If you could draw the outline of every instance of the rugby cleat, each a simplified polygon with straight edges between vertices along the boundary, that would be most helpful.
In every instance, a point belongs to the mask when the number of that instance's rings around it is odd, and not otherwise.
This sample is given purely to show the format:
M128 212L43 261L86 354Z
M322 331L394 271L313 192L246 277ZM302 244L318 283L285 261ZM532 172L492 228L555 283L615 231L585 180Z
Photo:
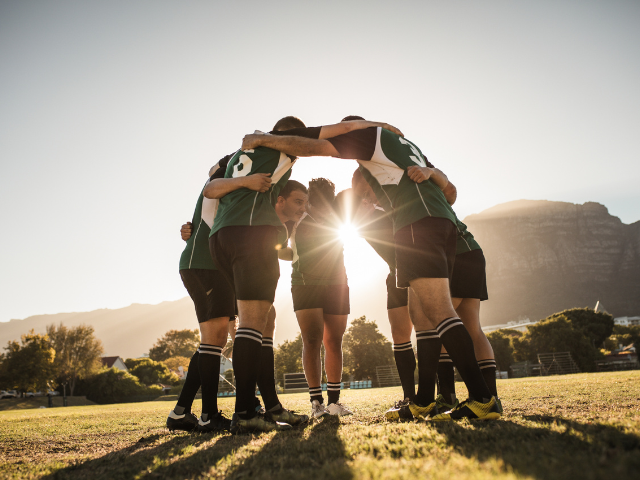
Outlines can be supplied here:
M326 409L330 415L339 416L348 416L354 414L347 407L339 402L335 402L328 405Z
M498 408L499 413L502 415L503 413L503 408L501 402L501 400L496 396L494 397Z
M312 403L311 419L318 419L326 415L330 414L325 407L323 403L321 403L317 400L313 400Z
M258 414L250 419L246 419L240 418L235 412L232 417L230 429L232 434L265 432L276 431L283 431L292 429L292 426L289 424L275 421L267 415Z
M198 424L198 419L193 413L189 412L185 412L184 414L180 415L175 414L173 410L172 410L167 418L166 425L170 432L172 432L176 430L181 431L192 431L197 428Z
M456 398L454 403L452 404L447 403L443 395L439 394L436 398L436 404L437 406L439 411L443 411L443 412L447 411L452 410L458 406L459 402Z
M413 416L418 419L427 421L432 419L439 414L437 406L435 400L429 404L425 406L421 406L413 402L409 402L409 408Z
M198 431L202 433L211 433L216 432L229 431L231 426L231 421L223 415L221 411L218 411L215 416L210 416L206 422L204 422L201 417L198 421Z
M409 421L414 419L413 415L409 407L410 401L408 398L397 402L385 413L385 418L389 421Z
M270 418L276 422L288 424L292 426L296 426L309 421L309 416L302 414L298 414L294 412L281 407L280 412L276 413L272 411L266 412L265 417Z
M445 421L460 420L466 418L473 420L495 420L500 418L501 414L495 397L492 397L488 402L484 403L476 401L470 398L461 403L453 409L442 414L437 415L431 419L434 421Z

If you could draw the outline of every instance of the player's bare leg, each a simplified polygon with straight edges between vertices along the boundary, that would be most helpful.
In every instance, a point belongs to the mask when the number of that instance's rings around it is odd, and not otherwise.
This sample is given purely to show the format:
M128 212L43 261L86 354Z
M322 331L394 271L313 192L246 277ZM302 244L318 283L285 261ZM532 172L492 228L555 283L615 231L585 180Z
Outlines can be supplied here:
M313 418L320 418L328 413L325 407L321 387L322 369L320 353L324 335L324 323L323 310L320 308L297 310L295 313L300 327L303 344L302 360L305 376L309 389Z
M325 371L327 378L327 389L328 401L327 409L330 414L342 416L353 414L350 410L339 402L341 383L343 362L342 349L342 342L347 323L347 315L340 315L324 314L324 328L323 341L325 348Z

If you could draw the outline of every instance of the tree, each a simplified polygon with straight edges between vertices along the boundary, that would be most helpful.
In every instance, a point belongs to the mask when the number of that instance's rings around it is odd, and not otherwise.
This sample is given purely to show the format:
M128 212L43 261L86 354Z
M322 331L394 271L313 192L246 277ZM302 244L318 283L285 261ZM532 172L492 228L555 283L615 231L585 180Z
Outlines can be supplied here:
M607 313L597 312L590 308L572 308L552 315L547 319L553 319L563 317L567 318L576 329L581 329L590 339L594 348L600 348L605 340L613 333L614 323L612 315Z
M186 329L184 330L170 330L156 342L149 352L149 358L156 361L162 361L175 356L191 357L200 344L200 337L198 329L190 330Z
M615 325L613 330L613 334L619 336L624 336L622 342L625 346L633 342L637 350L640 350L640 325L632 326L627 326ZM628 341L630 343L623 343Z
M573 359L582 371L594 371L598 352L592 343L591 339L582 328L576 328L573 322L563 315L556 314L533 325L529 326L527 331L522 337L513 339L515 361L523 361L527 360L537 362L537 353L570 352Z
M275 369L278 376L280 379L286 373L296 373L303 372L302 357L303 341L299 332L297 336L293 341L286 340L275 349L274 356Z
M133 374L115 368L101 370L98 374L92 376L86 381L87 397L91 400L100 403L105 403L125 400L135 396L157 396L162 394L162 389L158 386L143 386Z
M103 353L102 343L94 335L94 330L93 326L82 325L72 328L68 328L61 323L57 328L54 324L47 326L47 334L52 347L55 351L55 364L56 376L59 383L68 382L71 397L73 396L77 381L90 376L98 371L102 366L100 360Z
M375 377L377 366L392 365L394 361L391 343L379 330L375 321L368 321L364 315L352 321L351 325L346 332L343 339L344 369L346 373L354 376L357 380Z
M162 363L167 366L170 370L174 371L178 371L180 366L186 371L187 371L191 359L186 357L180 356L175 356L162 361Z
M35 334L33 329L29 333L21 336L21 344L14 340L8 343L2 364L3 375L7 388L17 389L22 392L33 391L46 391L52 387L56 376L54 363L55 357L55 351L51 346L47 335Z
M491 344L494 354L497 367L499 371L508 371L509 367L514 363L514 355L513 357L514 349L512 343L512 336L502 330L496 330L487 334L487 338Z
M129 373L138 378L140 382L146 385L152 385L160 383L167 384L173 384L178 383L179 379L177 375L170 371L166 365L160 362L157 362L148 358L139 358L137 359L129 359L125 360L125 364L129 370Z

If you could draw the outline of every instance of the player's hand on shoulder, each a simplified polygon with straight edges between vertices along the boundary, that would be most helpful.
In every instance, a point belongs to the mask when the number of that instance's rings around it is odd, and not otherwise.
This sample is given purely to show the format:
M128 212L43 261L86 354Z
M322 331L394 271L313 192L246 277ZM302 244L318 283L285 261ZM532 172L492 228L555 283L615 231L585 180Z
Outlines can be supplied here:
M382 126L382 128L390 131L393 133L402 137L404 137L404 134L397 128L389 124L385 123Z
M244 151L254 149L260 146L259 140L264 137L264 135L256 134L248 134L244 136L241 149Z
M187 224L183 224L180 231L182 239L185 241L189 240L192 234L192 223L190 222L185 223Z
M415 165L417 166L412 166L407 169L407 173L410 179L416 183L421 183L428 180L434 172L434 169L427 167L422 167Z
M271 186L271 173L255 173L257 174L247 175L244 179L244 186L249 189L263 193L267 191Z

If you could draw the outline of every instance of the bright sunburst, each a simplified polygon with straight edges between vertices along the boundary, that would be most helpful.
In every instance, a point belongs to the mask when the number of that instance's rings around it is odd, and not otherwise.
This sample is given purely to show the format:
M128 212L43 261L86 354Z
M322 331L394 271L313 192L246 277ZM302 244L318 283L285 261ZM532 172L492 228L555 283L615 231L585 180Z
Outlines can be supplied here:
M358 230L352 223L346 223L341 226L339 230L339 234L341 239L344 243L352 242L359 237Z

